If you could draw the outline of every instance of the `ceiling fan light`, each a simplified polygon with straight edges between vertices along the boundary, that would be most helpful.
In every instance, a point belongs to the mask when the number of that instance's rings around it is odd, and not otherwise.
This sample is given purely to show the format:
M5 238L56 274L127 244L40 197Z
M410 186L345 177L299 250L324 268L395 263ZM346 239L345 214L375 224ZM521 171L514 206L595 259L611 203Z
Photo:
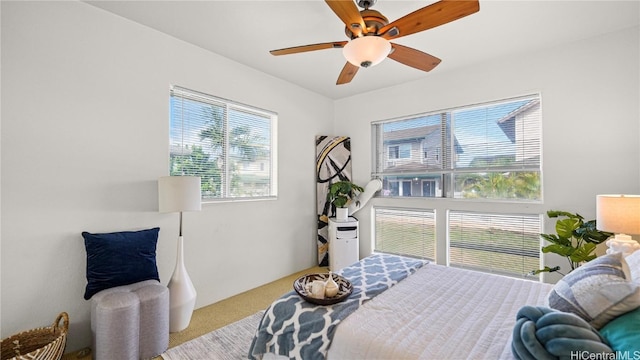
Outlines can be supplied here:
M343 54L347 61L356 66L363 67L368 67L373 66L379 63L387 57L391 49L391 45L389 41L379 36L363 36L350 41L343 47Z

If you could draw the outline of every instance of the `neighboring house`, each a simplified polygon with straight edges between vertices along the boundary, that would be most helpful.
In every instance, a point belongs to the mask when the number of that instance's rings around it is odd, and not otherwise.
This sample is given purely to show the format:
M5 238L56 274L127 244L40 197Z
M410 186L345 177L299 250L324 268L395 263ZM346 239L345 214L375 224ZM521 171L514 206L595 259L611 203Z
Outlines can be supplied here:
M481 168L491 166L510 164L521 164L522 166L539 164L540 160L539 152L539 147L532 146L532 144L539 144L541 137L541 129L535 121L526 121L531 117L540 118L541 116L540 99L535 99L504 116L496 122L502 131L512 144L515 144L515 150L513 155L478 156L473 158L469 164L469 168Z
M424 175L425 172L431 169L442 169L444 162L443 158L446 154L441 147L442 142L440 124L420 127L388 131L384 132L384 145L386 162L384 166L385 171L406 173L407 175L397 176L395 180L384 179L383 188L386 196L415 196L430 197L441 196L440 192L442 179L440 174ZM456 155L464 152L455 139Z
M438 170L445 169L449 162L446 158L447 152L443 152L441 125L426 126L388 131L384 131L384 140L385 162L383 166L385 172L399 174L392 179L385 176L383 189L385 196L422 197L442 197L442 175ZM540 117L540 99L535 99L509 113L496 121L498 126L512 144L516 144L514 155L476 156L470 162L468 167L473 168L521 163L523 166L540 164L539 149L530 145L540 142L541 130L535 121L525 121L531 117ZM458 140L454 137L455 149L453 164L464 151ZM431 169L434 174L428 174Z
M233 195L238 197L253 196L269 196L271 183L271 173L270 158L266 155L257 155L251 159L245 159L240 156L230 156L231 191ZM195 148L188 146L170 145L170 170L172 174L181 174L183 165L187 168L185 174L193 174L189 167L195 167L200 175L207 177L203 173L208 173L210 178L204 181L212 181L215 183L212 188L213 198L217 197L221 188L219 172L215 170L216 166L223 166L222 162L218 163L217 157L208 154L199 147ZM214 170L206 171L205 168L211 168L212 162ZM265 150L264 154L269 154ZM202 187L207 187L204 183Z
M236 171L234 174L235 178L238 183L238 188L241 188L245 195L251 194L253 196L268 196L270 192L268 190L271 184L271 171L270 159L263 156L252 160L242 161L238 161L236 165Z
M540 125L530 126L538 122L526 121L527 118L532 117L541 118L541 113L540 100L536 99L513 111L505 116L497 122L501 129L511 142L516 144L515 162L522 162L526 164L531 161L539 162L539 148L532 147L531 144L534 142L539 144L542 137Z

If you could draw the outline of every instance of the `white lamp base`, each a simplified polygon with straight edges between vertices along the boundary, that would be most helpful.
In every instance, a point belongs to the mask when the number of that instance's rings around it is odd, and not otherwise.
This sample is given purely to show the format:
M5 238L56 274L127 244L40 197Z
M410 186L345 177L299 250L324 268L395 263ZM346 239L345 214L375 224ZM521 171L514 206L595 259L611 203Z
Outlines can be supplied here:
M610 254L617 252L621 252L625 258L626 257L637 250L640 250L640 243L633 239L629 235L621 234L616 234L614 238L607 239L606 245L609 247L605 253Z
M196 290L187 272L184 264L183 249L183 237L179 236L178 241L178 245L176 265L172 276L168 284L170 295L170 332L176 332L181 331L188 327L195 306L196 296Z

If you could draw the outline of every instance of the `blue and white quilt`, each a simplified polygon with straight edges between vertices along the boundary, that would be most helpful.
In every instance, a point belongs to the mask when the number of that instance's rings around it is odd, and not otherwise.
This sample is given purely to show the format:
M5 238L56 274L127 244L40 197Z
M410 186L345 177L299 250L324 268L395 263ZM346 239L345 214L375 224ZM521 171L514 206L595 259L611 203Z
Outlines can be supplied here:
M337 325L360 306L416 271L427 262L422 260L386 254L374 254L338 272L353 284L353 292L347 299L337 304L326 306L315 305L307 302L294 291L289 292L276 301L266 310L250 347L249 359L260 359L264 353L273 353L289 357L291 359L324 360L331 343Z

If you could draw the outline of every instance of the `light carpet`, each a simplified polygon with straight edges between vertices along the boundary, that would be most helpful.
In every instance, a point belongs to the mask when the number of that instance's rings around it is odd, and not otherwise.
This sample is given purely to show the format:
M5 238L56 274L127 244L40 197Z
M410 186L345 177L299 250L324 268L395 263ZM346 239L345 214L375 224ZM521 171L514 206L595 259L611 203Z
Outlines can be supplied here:
M207 359L224 360L230 360L247 359L250 345L260 321L265 311L261 311L255 314L199 337L167 350L161 357L166 360L203 360Z

